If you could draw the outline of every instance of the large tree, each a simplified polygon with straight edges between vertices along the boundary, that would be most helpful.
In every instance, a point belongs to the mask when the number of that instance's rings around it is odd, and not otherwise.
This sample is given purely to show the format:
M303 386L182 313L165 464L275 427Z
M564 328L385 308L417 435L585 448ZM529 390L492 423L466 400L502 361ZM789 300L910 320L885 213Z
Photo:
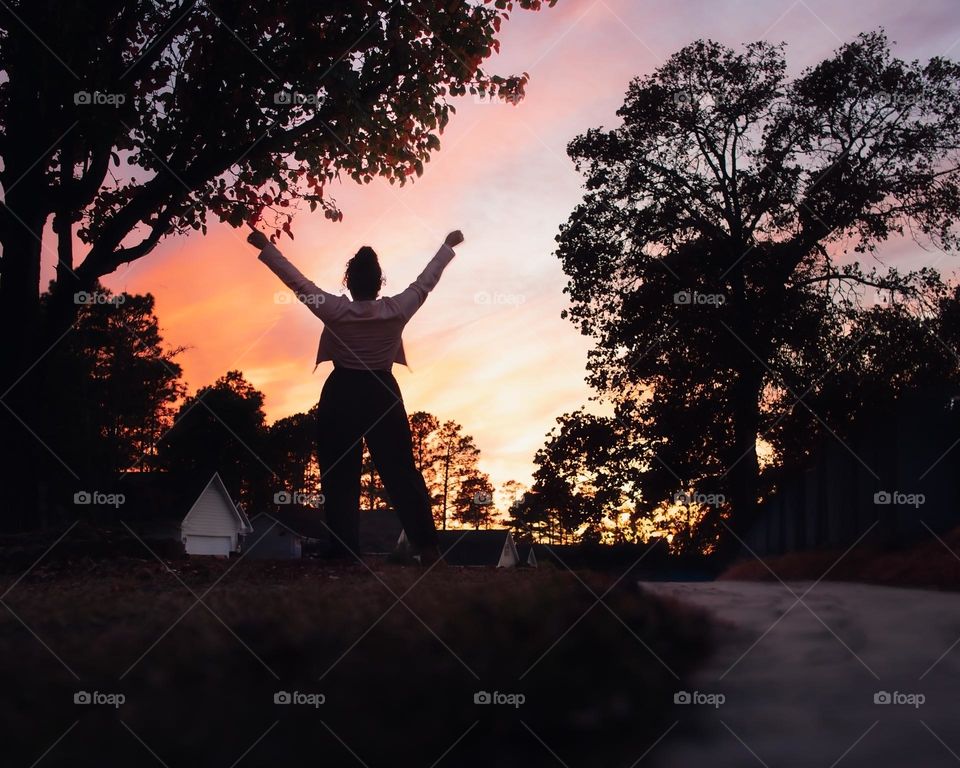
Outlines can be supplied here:
M75 448L83 452L98 471L109 477L124 471L140 469L155 457L158 439L172 424L174 407L184 394L180 365L175 360L184 348L169 348L163 343L153 295L115 294L99 289L94 295L100 300L81 305L76 331L51 353L59 372L75 366L73 373L64 373L65 377L80 383L79 389L63 392L64 400L50 403L49 407L60 409L58 432L70 432L71 421L94 425L95 432L77 441Z
M160 441L158 464L162 469L178 472L211 474L218 471L233 498L243 503L248 510L264 509L272 502L274 493L288 488L276 488L282 480L266 462L268 442L263 406L264 396L237 371L229 371L211 385L200 388L183 402L173 425Z
M408 418L410 426L413 453L416 466L422 472L428 472L439 456L440 449L437 443L437 437L440 427L440 421L432 414L422 411L417 411L410 414Z
M316 454L316 405L305 413L298 413L279 419L268 427L266 439L267 446L266 461L276 475L274 481L277 487L274 493L284 492L312 497L320 493L320 474Z
M472 508L474 493L492 493L488 478L479 471L477 463L480 453L472 437L463 433L461 425L454 421L441 422L438 418L428 412L419 411L409 414L414 459L418 469L422 474L433 503L435 520L444 529L452 514L456 519L474 524L478 521L488 522L493 512L489 508Z
M734 526L747 524L757 506L759 488L758 441L779 416L766 405L785 390L794 409L809 409L794 373L806 366L806 385L830 374L828 365L812 365L824 337L841 338L849 328L843 315L868 289L921 301L937 278L930 270L907 274L863 269L856 261L892 238L908 234L947 251L958 246L957 214L960 210L960 68L951 61L905 62L894 57L882 31L861 35L819 64L789 79L783 47L759 41L737 52L712 41L697 41L678 52L652 74L632 81L616 128L590 130L570 143L569 153L586 177L586 196L560 232L558 254L569 280L570 319L597 343L589 358L590 383L617 402L617 417L635 432L630 442L641 511L653 512L674 494L694 488L726 498L711 519L731 511Z
M464 486L474 483L479 473L478 464L480 453L472 436L464 433L461 425L455 421L449 420L442 423L437 433L438 455L435 463L438 497L438 502L435 509L434 516L441 528L445 529Z
M489 528L496 518L496 509L494 505L494 487L487 474L477 471L465 479L460 485L453 501L453 517L459 525L476 529Z
M439 442L440 422L438 418L432 414L422 411L415 411L408 416L411 432L411 437L414 460L418 469L422 474L433 504L438 503L441 497L442 486L439 475L440 459L443 451Z
M66 483L50 490L53 498L66 498L79 488L108 487L120 473L148 468L154 460L159 439L171 426L175 405L184 394L180 365L175 360L183 349L168 347L164 342L151 295L114 294L98 286L94 293L80 298L75 330L48 354L48 369L56 379L75 382L74 386L62 390L58 398L50 398L44 403L49 417L36 434L53 462L55 456L77 472L77 477L68 476ZM20 384L33 389L42 386L31 370Z
M91 290L96 280L151 252L165 236L205 229L209 214L234 226L259 219L291 235L291 216L302 202L336 220L341 215L326 188L341 175L365 183L379 176L401 182L422 172L453 109L449 99L469 91L512 98L522 93L526 76L488 76L480 66L497 49L500 24L514 7L538 10L542 0L498 0L494 3L368 0L353 2L285 0L103 0L93 13L87 5L49 0L11 0L0 7L0 148L3 201L0 205L0 389L3 393L2 432L18 438L5 441L3 486L25 489L11 506L37 506L37 485L28 479L42 448L22 449L32 439L21 427L44 419L39 403L70 383L50 384L50 391L9 390L27 368L36 364L45 372L42 355L68 331L75 315L74 293ZM39 312L41 258L46 249L58 266L44 325ZM56 248L48 246L45 227L52 218ZM83 253L73 253L77 238Z
M545 446L536 452L532 503L545 504L553 517L551 528L559 533L563 541L571 538L598 541L610 532L616 540L618 516L625 495L629 490L629 481L623 472L621 448L621 425L614 419L594 415L581 410L558 418L556 427L548 434Z

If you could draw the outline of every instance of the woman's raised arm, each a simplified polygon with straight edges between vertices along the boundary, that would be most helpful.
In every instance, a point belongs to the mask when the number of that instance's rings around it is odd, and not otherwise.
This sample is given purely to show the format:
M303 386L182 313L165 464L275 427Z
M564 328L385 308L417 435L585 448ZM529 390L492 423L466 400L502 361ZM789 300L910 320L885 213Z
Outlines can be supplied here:
M452 260L455 254L453 248L465 240L459 229L447 234L444 243L415 281L404 291L392 298L400 308L400 313L404 320L408 321L422 305L430 291L436 286L446 265Z
M297 299L306 305L316 316L325 321L333 316L345 298L324 291L300 272L269 240L265 234L251 227L252 231L247 238L247 242L260 250L259 259L268 266L295 295Z

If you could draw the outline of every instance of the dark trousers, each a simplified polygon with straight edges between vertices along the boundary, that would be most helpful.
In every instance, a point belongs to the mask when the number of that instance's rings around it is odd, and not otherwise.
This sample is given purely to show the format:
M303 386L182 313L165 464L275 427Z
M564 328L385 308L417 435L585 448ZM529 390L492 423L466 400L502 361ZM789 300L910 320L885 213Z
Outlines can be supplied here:
M415 465L409 424L399 387L391 372L360 370L335 367L323 387L318 407L317 422L317 450L326 517L331 534L331 548L334 554L354 554L360 552L359 529L360 484L363 440L365 440L387 494L412 546L418 549L436 546L437 536L433 521L430 496L422 475Z

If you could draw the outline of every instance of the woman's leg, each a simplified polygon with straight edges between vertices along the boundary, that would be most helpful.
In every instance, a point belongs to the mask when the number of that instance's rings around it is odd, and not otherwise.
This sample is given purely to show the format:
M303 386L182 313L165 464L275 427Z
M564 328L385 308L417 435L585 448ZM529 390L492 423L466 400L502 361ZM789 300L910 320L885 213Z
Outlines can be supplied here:
M359 530L360 482L362 458L362 430L358 428L355 416L359 404L353 402L353 389L342 385L334 371L324 386L317 413L317 454L321 477L321 489L324 496L324 507L327 524L330 530L330 551L331 555L356 556L360 551Z
M437 535L432 515L431 500L424 479L414 462L411 435L407 415L397 387L395 401L365 433L371 456L383 482L386 491L411 544L416 551L436 549Z

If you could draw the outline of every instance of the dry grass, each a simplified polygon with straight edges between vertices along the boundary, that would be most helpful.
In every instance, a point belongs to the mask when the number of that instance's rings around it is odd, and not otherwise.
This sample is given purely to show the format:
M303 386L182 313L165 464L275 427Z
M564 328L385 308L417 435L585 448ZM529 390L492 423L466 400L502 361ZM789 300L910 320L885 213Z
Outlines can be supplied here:
M703 614L641 592L628 576L604 598L615 618L571 572L552 570L445 569L428 573L372 562L370 567L333 567L315 562L224 562L207 559L169 562L176 576L152 559L69 560L39 566L4 599L29 630L8 610L0 621L0 639L5 666L4 751L14 764L29 765L76 720L77 724L38 765L154 765L147 747L167 766L230 765L247 766L318 762L324 765L430 765L457 743L439 765L540 765L555 762L546 745L568 764L595 764L598 748L605 764L634 762L660 734L679 681L708 651L710 625ZM125 694L121 708L73 705L75 690ZM278 690L325 694L326 701L317 708L273 704ZM475 691L525 694L521 707L475 705ZM598 596L614 583L615 576L579 573ZM177 576L199 595L210 588L201 605Z
M774 574L784 580L816 580L829 570L828 579L838 581L852 581L897 586L909 586L945 590L960 590L960 527L940 537L941 540L931 539L903 550L885 551L867 547L858 548L845 554L842 550L795 553L766 558L763 563L753 559L745 560L733 566L721 575L719 579L760 581L775 580Z

